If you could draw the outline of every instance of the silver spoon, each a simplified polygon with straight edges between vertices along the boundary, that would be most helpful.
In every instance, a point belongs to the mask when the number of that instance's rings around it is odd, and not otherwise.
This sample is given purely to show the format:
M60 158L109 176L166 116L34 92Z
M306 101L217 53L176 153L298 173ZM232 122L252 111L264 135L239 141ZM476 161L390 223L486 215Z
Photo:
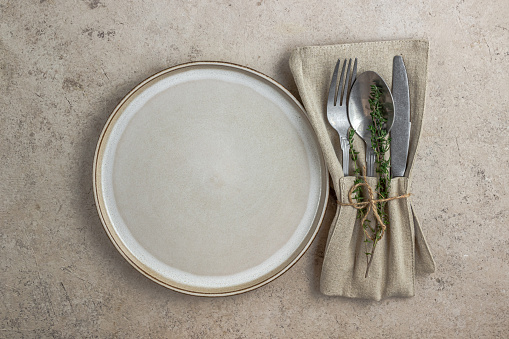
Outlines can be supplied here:
M393 99L390 91L385 81L375 72L371 71L367 71L358 75L351 90L348 106L348 114L351 125L357 133L366 142L366 152L367 176L373 177L375 174L374 168L375 160L375 154L372 148L371 137L371 133L367 127L372 124L371 111L369 104L369 99L371 90L370 86L375 84L381 87L382 93L381 101L384 106L387 120L385 128L388 133L392 127L394 119L394 112Z

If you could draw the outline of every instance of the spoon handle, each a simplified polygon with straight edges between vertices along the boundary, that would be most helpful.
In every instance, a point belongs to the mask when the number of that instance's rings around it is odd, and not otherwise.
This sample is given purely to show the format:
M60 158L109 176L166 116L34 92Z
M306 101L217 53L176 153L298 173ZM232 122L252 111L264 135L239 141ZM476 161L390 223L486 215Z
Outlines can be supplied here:
M371 145L367 145L366 150L366 156L367 172L367 176L370 177L374 177L375 175L374 171L375 159L375 154Z

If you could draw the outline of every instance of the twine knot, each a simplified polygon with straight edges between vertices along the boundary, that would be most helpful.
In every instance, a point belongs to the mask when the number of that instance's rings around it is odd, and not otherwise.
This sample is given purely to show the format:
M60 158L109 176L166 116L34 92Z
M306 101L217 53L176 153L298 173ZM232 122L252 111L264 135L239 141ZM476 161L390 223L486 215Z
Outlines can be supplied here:
M380 216L377 211L376 205L377 203L386 202L394 200L407 198L412 194L409 193L398 196L388 198L380 199L374 199L375 195L373 190L367 181L366 174L366 170L364 166L362 168L362 178L364 182L361 182L353 186L349 191L348 195L348 199L349 203L345 203L339 202L340 206L351 206L358 210L368 207L366 212L361 220L360 224L363 225L370 212L372 212L382 229L381 237L383 235L387 227L382 220ZM367 201L357 202L353 202L352 194L356 188L365 186L368 192ZM372 237L364 227L363 229L365 234L370 240L375 241Z

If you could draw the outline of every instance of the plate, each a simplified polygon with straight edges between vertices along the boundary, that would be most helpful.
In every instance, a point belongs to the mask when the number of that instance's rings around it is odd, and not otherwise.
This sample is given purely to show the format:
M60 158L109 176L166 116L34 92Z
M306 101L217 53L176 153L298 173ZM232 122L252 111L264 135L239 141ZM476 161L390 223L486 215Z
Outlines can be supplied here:
M204 296L220 296L236 294L254 289L275 279L288 269L301 257L316 235L325 211L328 194L328 175L318 141L300 103L282 86L267 76L242 66L220 62L195 62L172 67L152 76L133 89L118 105L105 125L97 146L94 163L94 190L97 208L107 234L124 258L143 274L157 283L183 293Z

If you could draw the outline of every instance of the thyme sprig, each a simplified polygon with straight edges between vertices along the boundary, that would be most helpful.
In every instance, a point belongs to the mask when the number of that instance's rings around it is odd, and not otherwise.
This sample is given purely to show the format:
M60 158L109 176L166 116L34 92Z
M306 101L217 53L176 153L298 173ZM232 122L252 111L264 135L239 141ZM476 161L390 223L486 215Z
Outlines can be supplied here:
M388 199L391 182L390 173L390 158L385 160L386 154L389 150L391 138L388 137L387 124L387 120L385 112L385 108L382 101L382 88L377 85L372 85L369 100L372 122L368 129L371 133L371 142L375 155L376 171L378 179L376 190L379 199ZM365 252L367 260L367 265L365 277L367 278L377 245L383 236L386 230L376 219L373 227L367 218L362 226L365 231L365 238L364 242L366 248ZM354 166L354 175L358 178L354 181L354 185L362 182L360 175L360 170L357 164L358 157L357 156L359 152L354 149L353 144L353 139L354 131L350 129L349 138L351 147L350 152ZM389 220L386 208L386 202L377 202L377 212L385 226L389 226ZM359 187L354 190L356 202L363 202L362 188ZM357 218L362 219L366 213L366 208L358 210Z
M350 148L350 153L352 161L354 168L354 175L356 178L354 181L354 186L362 182L361 175L361 171L357 163L358 157L359 152L355 150L354 146L353 146L355 130L350 128L348 136L349 140ZM364 201L362 186L359 186L352 191L354 198L357 203ZM364 246L365 244L365 252L367 260L367 264L369 264L369 257L371 254L369 250L369 245L373 241L365 235ZM362 226L365 231L374 231L370 224L371 221L367 218L366 218L361 226ZM365 207L357 210L357 219L362 220L367 212L367 207Z

